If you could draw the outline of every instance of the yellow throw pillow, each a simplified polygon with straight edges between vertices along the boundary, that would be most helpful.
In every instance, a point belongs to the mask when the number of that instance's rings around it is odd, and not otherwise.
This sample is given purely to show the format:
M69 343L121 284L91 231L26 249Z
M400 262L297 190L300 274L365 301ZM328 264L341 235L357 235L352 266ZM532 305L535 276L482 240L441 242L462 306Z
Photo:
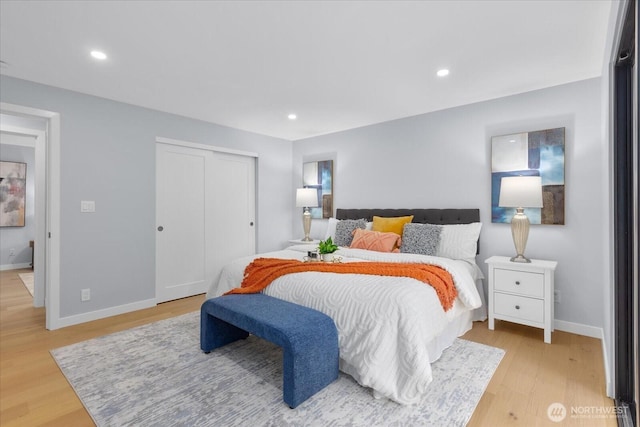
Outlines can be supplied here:
M409 216L399 217L383 217L373 216L373 222L372 231L387 232L392 232L402 236L404 224L409 223L413 220L413 215Z

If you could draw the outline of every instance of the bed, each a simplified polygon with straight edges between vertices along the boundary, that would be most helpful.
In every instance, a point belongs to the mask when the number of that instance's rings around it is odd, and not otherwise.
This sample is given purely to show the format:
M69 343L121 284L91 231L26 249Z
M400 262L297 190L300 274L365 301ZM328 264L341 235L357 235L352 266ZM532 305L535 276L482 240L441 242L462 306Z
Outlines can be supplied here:
M340 353L340 370L351 376L363 386L371 388L376 398L387 398L402 404L418 403L432 379L431 363L438 359L445 349L472 327L472 320L483 319L482 274L475 262L480 228L478 209L337 209L336 217L329 220L326 234L334 236L356 223L361 227L363 219L368 229L374 220L413 216L410 226L405 226L403 249L410 250L416 236L411 230L419 229L418 238L426 230L438 229L438 245L432 245L434 249L425 253L385 252L343 246L334 254L343 262L382 262L431 264L442 268L451 274L458 294L450 309L445 310L432 287L412 278L357 274L343 274L311 271L285 275L275 280L261 292L268 295L318 310L330 316L338 328ZM316 251L317 245L294 245L282 250L236 259L223 268L218 281L211 286L206 298L217 297L240 285L246 267L257 258L271 258L305 260L309 251Z

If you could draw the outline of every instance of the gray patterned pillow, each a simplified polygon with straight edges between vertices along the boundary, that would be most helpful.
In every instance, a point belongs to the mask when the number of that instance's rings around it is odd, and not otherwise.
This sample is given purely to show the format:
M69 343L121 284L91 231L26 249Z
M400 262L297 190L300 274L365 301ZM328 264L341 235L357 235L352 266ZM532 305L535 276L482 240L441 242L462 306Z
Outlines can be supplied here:
M400 251L403 253L407 253L429 255L433 256L437 255L442 228L442 226L429 224L408 223L404 225Z
M367 223L366 219L360 219L356 220L341 220L337 223L336 228L334 243L339 246L347 247L351 244L353 237L353 232L356 228L365 229Z

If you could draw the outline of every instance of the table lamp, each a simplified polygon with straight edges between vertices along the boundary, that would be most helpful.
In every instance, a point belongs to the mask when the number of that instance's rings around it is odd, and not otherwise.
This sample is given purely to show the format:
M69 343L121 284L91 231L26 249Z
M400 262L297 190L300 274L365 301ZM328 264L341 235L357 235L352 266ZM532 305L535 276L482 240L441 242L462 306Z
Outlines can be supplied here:
M309 242L313 240L309 237L311 226L311 214L309 210L310 207L318 207L318 193L316 189L312 188L298 188L296 194L296 207L303 207L303 225L305 236L302 240L304 242Z
M510 261L527 263L532 262L524 256L524 252L529 234L530 222L524 212L524 208L543 208L541 176L514 176L501 178L501 186L499 200L499 207L511 207L516 208L516 212L511 221L511 225L512 235L516 251L516 256L511 258Z

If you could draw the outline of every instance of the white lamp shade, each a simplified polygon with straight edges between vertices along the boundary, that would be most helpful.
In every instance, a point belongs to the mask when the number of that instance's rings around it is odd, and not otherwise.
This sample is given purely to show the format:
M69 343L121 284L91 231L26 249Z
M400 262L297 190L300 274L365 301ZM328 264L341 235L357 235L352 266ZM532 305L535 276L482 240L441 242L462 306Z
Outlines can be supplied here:
M539 208L543 207L542 193L541 176L515 176L513 177L503 177L501 180L501 187L499 199L499 207L505 207L528 208Z
M310 188L298 188L296 194L296 207L318 207L318 193L316 189Z

